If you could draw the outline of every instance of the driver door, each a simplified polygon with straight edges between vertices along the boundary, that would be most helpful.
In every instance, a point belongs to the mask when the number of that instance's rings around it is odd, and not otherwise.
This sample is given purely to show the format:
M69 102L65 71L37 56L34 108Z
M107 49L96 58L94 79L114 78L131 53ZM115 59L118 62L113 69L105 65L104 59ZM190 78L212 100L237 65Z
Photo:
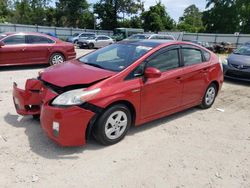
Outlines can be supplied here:
M146 67L152 67L156 68L160 70L162 74L160 78L150 78L145 81L141 91L141 115L142 119L151 118L151 117L167 113L168 112L175 111L181 104L183 85L181 79L183 72L182 68L180 64L180 50L178 46L174 46L174 47L161 50L158 53L148 60Z
M10 36L4 39L3 40L4 46L0 47L0 64L11 65L23 64L27 64L28 60L27 62L28 53L27 55L26 50L27 45L25 42L25 35L12 35L14 36Z

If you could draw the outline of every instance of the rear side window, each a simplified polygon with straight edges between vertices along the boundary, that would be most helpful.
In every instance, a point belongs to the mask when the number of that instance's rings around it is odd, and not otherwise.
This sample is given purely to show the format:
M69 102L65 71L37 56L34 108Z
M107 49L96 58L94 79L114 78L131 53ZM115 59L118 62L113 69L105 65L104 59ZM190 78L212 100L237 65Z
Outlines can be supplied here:
M203 51L204 59L205 62L209 61L211 57L210 53L206 51Z
M103 36L101 36L96 39L98 40L108 40L108 38Z
M152 67L154 67L158 69L163 72L169 70L180 67L179 66L179 56L178 49L174 49L162 53L150 60L147 66Z
M199 49L185 48L181 50L183 51L182 52L184 63L184 65L188 66L189 65L199 64L199 63L203 62L202 55L201 51Z
M23 35L15 35L13 36L8 37L2 41L5 43L3 44L8 45L14 45L21 44L25 44L25 36Z
M48 38L40 36L30 35L28 36L27 37L27 42L30 44L49 44L54 43L54 41Z

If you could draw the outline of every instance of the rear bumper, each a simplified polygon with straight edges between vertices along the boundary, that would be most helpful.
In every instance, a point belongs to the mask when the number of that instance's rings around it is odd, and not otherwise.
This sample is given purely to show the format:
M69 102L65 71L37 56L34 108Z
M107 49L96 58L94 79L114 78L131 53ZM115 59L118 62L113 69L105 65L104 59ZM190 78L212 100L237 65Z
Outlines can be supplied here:
M65 108L54 107L47 104L43 104L41 111L41 115L40 118L41 126L48 136L50 138L59 144L63 146L80 146L86 144L86 138L85 133L88 125L91 119L95 114L92 112L76 106ZM53 124L57 124L59 126L59 130L57 133L53 128Z
M250 81L250 69L237 69L228 65L223 64L223 70L225 78L229 78L237 80L246 81Z
M72 53L68 53L67 58L67 60L75 59L76 57L76 52L70 52Z

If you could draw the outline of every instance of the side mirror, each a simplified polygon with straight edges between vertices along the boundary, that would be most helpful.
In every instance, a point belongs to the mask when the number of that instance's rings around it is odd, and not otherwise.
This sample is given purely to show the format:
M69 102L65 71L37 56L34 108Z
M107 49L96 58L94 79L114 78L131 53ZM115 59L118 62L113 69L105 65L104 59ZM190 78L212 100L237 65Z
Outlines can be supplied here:
M0 47L4 46L5 45L1 40L0 43Z
M159 78L161 75L161 71L156 68L152 67L147 67L145 70L144 74L146 78Z

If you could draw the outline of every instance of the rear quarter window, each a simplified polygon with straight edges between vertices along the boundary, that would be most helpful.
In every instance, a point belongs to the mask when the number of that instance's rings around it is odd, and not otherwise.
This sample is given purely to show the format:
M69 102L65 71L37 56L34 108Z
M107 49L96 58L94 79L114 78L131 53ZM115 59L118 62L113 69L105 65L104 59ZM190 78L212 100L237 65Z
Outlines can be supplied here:
M185 48L181 50L183 51L182 52L184 63L184 65L187 66L202 63L200 62L204 62L203 61L201 50L192 48Z
M212 55L208 52L204 50L203 52L204 58L205 63L206 62L210 60L211 56Z

